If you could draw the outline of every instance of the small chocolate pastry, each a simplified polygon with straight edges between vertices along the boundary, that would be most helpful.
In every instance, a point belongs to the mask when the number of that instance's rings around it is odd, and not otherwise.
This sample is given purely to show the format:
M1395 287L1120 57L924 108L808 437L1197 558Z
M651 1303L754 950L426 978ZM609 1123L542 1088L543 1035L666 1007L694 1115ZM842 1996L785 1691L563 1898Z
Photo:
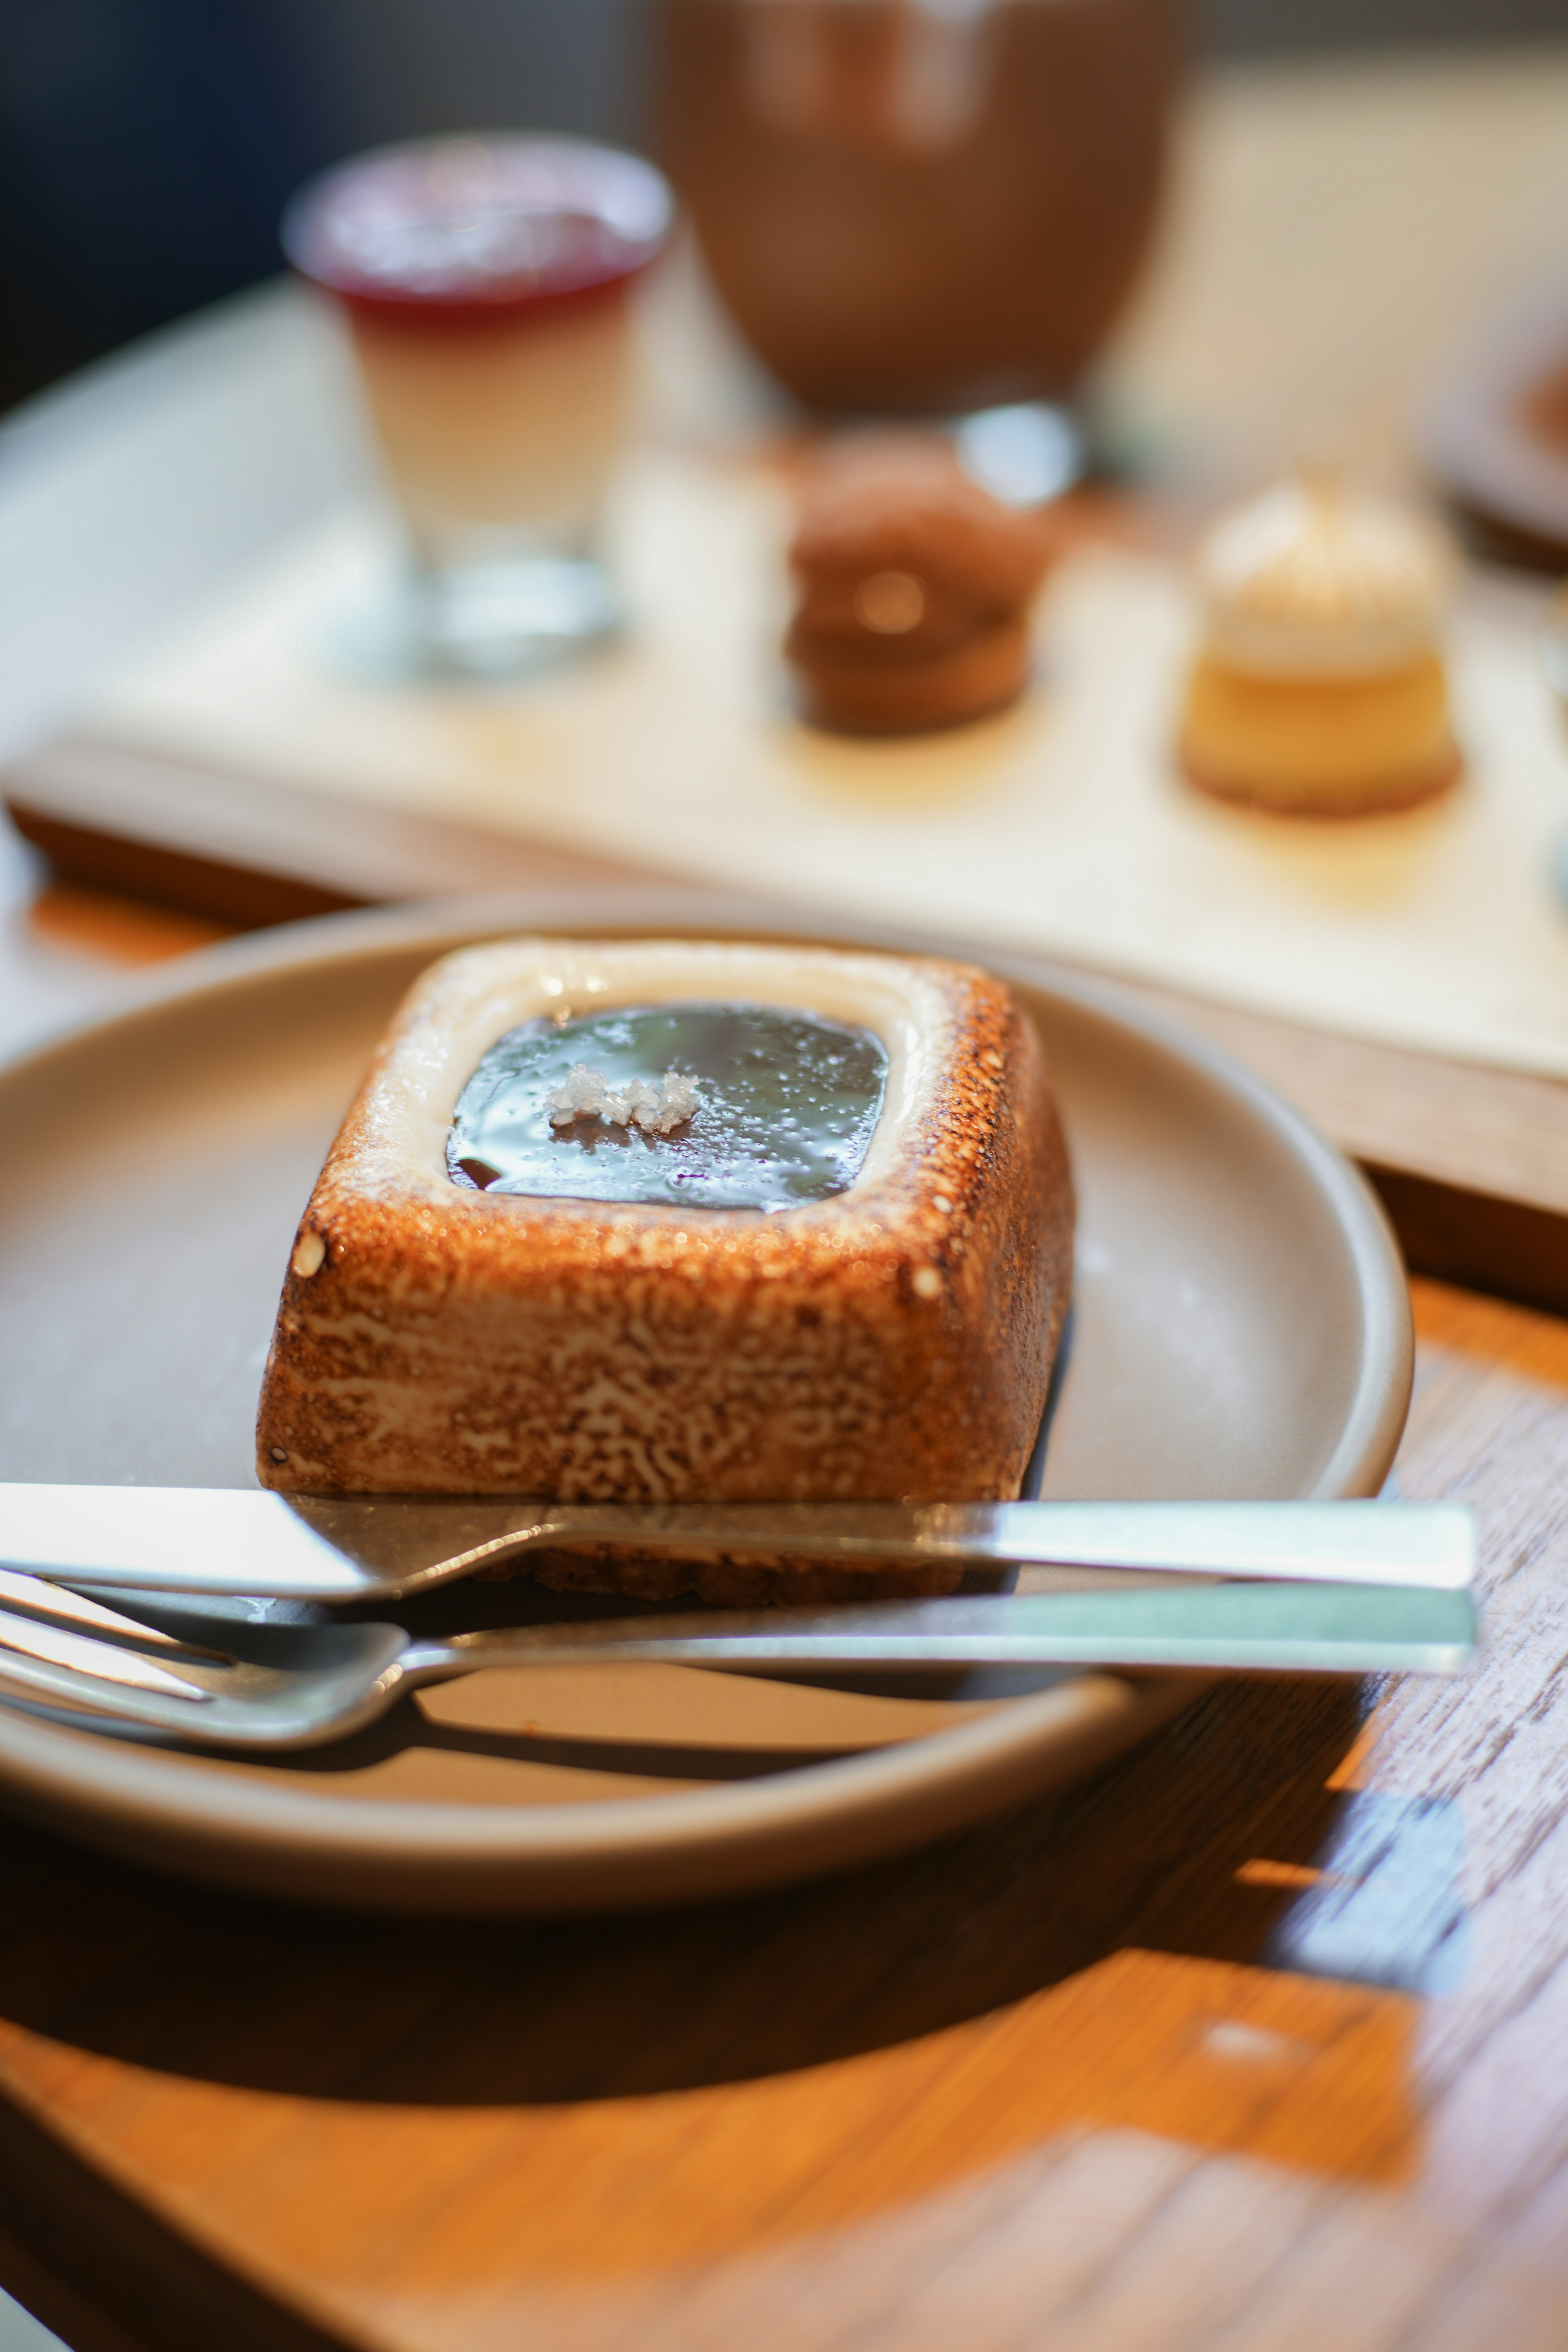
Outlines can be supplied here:
M816 459L801 486L799 524L789 553L798 602L784 644L805 717L820 726L853 732L900 733L956 724L1000 709L1022 693L1029 673L1028 608L1053 551L1049 526L999 502L963 474L949 445L932 435L858 436Z

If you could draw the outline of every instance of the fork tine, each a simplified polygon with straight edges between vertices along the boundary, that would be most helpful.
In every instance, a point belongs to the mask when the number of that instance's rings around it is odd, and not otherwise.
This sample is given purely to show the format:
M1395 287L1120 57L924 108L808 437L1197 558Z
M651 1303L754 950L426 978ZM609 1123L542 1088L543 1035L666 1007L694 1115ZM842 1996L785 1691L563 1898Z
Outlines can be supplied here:
M184 1641L41 1578L0 1568L0 1606L87 1632L111 1634L133 1641L138 1644L216 1662L233 1663L226 1652Z
M115 1643L95 1640L0 1609L0 1671L5 1651L100 1681L198 1702L210 1698L210 1692L169 1672L143 1655Z

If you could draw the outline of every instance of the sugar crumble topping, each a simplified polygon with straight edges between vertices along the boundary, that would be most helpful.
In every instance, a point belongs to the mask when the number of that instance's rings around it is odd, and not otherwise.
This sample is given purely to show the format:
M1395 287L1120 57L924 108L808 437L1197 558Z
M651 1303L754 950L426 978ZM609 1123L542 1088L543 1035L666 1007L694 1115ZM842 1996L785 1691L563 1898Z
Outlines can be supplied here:
M657 1084L642 1078L632 1079L618 1090L612 1087L605 1074L581 1063L573 1065L565 1080L547 1096L546 1104L552 1127L565 1127L584 1117L599 1117L614 1126L640 1126L646 1132L668 1134L691 1118L700 1101L692 1078L671 1070Z

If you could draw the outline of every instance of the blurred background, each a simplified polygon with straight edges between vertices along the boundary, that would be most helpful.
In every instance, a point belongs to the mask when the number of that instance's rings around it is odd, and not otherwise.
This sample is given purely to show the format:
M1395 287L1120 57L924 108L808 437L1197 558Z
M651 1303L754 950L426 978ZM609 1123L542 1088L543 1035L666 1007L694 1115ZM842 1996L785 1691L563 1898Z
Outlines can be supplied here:
M0 18L0 405L7 405L140 334L273 273L281 266L276 224L288 193L321 164L374 142L486 124L553 128L656 146L645 0L6 0ZM1568 0L1198 0L1189 26L1196 55L1235 59L1531 39L1568 31Z

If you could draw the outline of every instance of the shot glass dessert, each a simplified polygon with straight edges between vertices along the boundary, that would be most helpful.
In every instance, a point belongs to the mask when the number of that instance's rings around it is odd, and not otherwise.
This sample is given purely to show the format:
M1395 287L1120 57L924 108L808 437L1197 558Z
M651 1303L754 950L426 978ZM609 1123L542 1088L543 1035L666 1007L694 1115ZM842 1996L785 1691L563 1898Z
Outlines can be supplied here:
M386 472L410 531L416 568L423 648L435 666L484 674L531 668L600 634L615 621L615 594L595 546L601 502L627 432L633 362L627 290L658 251L670 220L670 196L660 173L637 157L587 142L487 135L381 150L335 169L300 193L285 217L284 244L297 269L335 299L346 320Z

